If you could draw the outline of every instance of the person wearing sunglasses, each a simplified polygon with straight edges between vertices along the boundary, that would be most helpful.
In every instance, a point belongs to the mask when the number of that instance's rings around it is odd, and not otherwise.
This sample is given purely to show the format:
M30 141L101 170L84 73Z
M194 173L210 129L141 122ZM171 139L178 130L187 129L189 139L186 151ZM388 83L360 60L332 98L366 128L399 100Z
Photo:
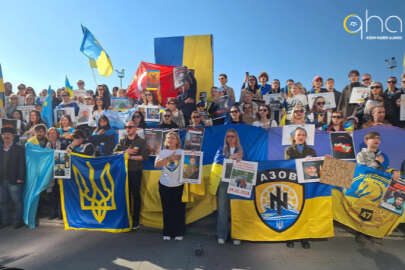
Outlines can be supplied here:
M111 128L109 120L107 116L101 115L98 120L97 126L89 140L96 148L96 156L104 156L111 155L116 144L117 133Z
M319 128L327 124L328 118L328 113L325 107L326 102L324 97L320 96L316 97L311 108L309 117L315 125L316 128Z
M184 116L182 111L177 108L177 102L176 98L171 97L167 99L167 107L172 113L172 118L173 122L175 122L179 128L184 128L185 126L185 121Z
M325 130L329 132L334 132L345 131L344 128L344 121L343 114L341 111L334 110L332 113L330 121L328 125L323 128Z
M267 105L260 105L259 108L258 112L256 115L256 121L253 122L253 126L260 127L264 129L268 130L272 127L277 127L277 122L271 118L271 111L269 106Z
M297 104L292 110L291 120L287 121L287 124L290 125L304 125L311 122L309 120L306 116L306 111L304 106L298 105Z
M360 126L364 123L365 123L371 119L370 110L373 107L377 105L384 105L386 102L386 98L383 92L382 85L380 82L373 82L370 86L370 94L366 101L360 105L361 106L357 108L353 114L357 118L359 122L359 126Z
M172 113L170 109L166 108L163 113L162 116L162 121L158 126L158 128L166 129L179 128L177 124L173 121Z
M222 178L219 184L217 192L218 207L217 222L217 241L219 245L224 245L229 235L230 229L230 198L227 192L229 183ZM242 160L244 152L240 140L238 133L235 129L230 128L226 132L224 140L224 144L218 149L215 156L215 160L218 160L220 165L223 163L223 159L230 159L238 161ZM240 245L241 241L237 239L233 239L233 245Z
M400 98L404 91L396 87L397 80L396 77L392 76L388 79L387 84L387 88L384 92L384 94L386 98L386 106L387 120L393 124L395 126L401 127L405 127L405 121L400 121ZM404 84L401 80L401 86ZM405 79L401 79L404 81L405 81Z
M307 93L312 94L314 94L327 92L328 91L324 88L322 88L323 84L323 78L320 76L318 75L314 77L312 83L312 89Z
M148 160L149 156L149 152L145 140L138 135L138 131L139 127L135 122L131 120L126 123L125 128L127 134L121 139L114 149L114 153L121 152L126 152L128 156L128 175L129 185L130 209L131 215L133 222L133 229L139 229L139 220L141 205L141 194L140 192L142 175L143 165L143 161Z
M69 107L73 107L75 112L76 117L77 116L79 112L80 109L77 103L71 100L71 99L70 95L68 91L63 91L62 94L62 101L57 107L56 105L56 109L61 109Z
M286 111L287 116L286 117L287 121L291 121L293 116L293 114L292 110L297 106L307 107L308 103L307 96L303 93L302 92L298 84L295 83L291 85L290 90L292 96L291 97L287 97L285 101Z
M369 87L372 83L373 82L370 74L366 73L364 75L363 73L362 80L362 84L366 86L367 87Z
M233 105L230 110L229 113L229 120L224 124L242 124L244 123L242 117L242 113L237 105Z
M189 127L199 128L204 127L201 117L200 113L197 111L193 111L191 115L191 119Z
M257 79L255 76L251 75L250 76L248 72L246 72L246 75L244 83L242 85L241 93L240 98L240 102L243 102L245 94L249 92L252 94L252 98L255 100L262 100L262 97L260 93L260 90ZM247 87L246 85L247 82Z

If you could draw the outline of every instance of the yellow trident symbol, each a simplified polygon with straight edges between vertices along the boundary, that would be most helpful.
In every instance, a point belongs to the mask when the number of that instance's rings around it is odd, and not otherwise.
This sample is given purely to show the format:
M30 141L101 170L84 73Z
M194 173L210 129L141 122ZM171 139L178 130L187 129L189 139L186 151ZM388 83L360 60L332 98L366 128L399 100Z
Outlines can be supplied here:
M114 181L110 173L110 163L106 164L100 176L100 180L102 187L101 191L94 181L94 169L89 162L85 162L89 169L89 181L92 189L91 192L85 180L80 172L75 165L72 166L76 182L79 188L81 210L91 210L94 217L99 223L102 223L106 216L108 210L116 210L116 205L114 195ZM108 189L104 175L108 176L106 177L111 187L111 190ZM85 200L90 202L90 206L85 204ZM109 201L111 201L111 205L107 205Z

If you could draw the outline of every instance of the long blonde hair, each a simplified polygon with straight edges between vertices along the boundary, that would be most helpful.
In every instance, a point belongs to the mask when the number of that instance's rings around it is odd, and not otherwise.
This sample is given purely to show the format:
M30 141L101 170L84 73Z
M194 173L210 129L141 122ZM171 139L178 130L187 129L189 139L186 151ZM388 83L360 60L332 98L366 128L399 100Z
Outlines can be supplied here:
M227 130L225 135L224 142L223 152L224 156L229 157L230 155L230 147L228 143L227 142L227 136L229 133L233 133L235 135L236 139L236 148L237 152L242 154L243 156L243 149L240 143L240 140L238 134L236 130L232 128L231 128Z

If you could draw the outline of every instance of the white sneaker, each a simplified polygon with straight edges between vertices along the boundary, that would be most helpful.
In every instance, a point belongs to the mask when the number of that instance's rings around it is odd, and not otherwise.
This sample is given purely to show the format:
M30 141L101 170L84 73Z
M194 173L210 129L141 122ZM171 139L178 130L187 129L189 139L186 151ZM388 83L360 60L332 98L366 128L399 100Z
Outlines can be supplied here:
M233 245L237 246L241 245L241 240L235 239L233 241Z
M167 241L171 240L171 237L169 236L163 236L163 240Z
M221 238L220 237L217 241L219 245L221 245L225 244L225 240Z
M140 225L136 225L138 226L134 226L132 229L132 230L136 231L140 229Z
M175 239L177 241L182 241L184 237L182 236L176 236Z

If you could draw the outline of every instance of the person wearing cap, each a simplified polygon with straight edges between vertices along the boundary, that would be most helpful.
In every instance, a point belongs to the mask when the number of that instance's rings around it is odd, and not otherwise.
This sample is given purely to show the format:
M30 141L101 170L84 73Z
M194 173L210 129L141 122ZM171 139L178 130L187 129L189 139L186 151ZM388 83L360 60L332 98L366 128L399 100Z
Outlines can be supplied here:
M37 145L38 145L43 148L45 148L48 142L47 138L46 137L47 128L46 128L45 124L38 124L34 126L34 136L30 138L27 142L27 143L31 143Z
M322 88L323 84L323 78L320 76L318 75L314 77L312 81L312 89L307 93L309 94L313 94L329 92L324 88Z
M25 183L26 173L25 152L23 147L13 143L16 132L15 128L11 126L9 127L5 125L1 128L1 135L3 143L0 147L0 229L10 225L9 212L9 201L8 197L10 197L14 205L15 209L13 217L14 228L19 228L24 225L22 220L23 216L23 200L22 196L23 190L23 184Z
M71 152L85 155L92 156L95 154L95 148L92 143L86 142L86 138L84 133L81 129L76 129L72 134L73 141L72 142L67 148L66 150L69 154Z
M139 220L141 205L141 196L140 192L142 175L143 165L143 161L148 160L149 156L149 152L145 140L141 138L138 134L138 129L134 121L128 121L125 127L127 134L119 142L114 149L114 153L125 151L128 155L128 168L129 190L131 204L131 214L133 222L133 228L138 230L139 226Z

